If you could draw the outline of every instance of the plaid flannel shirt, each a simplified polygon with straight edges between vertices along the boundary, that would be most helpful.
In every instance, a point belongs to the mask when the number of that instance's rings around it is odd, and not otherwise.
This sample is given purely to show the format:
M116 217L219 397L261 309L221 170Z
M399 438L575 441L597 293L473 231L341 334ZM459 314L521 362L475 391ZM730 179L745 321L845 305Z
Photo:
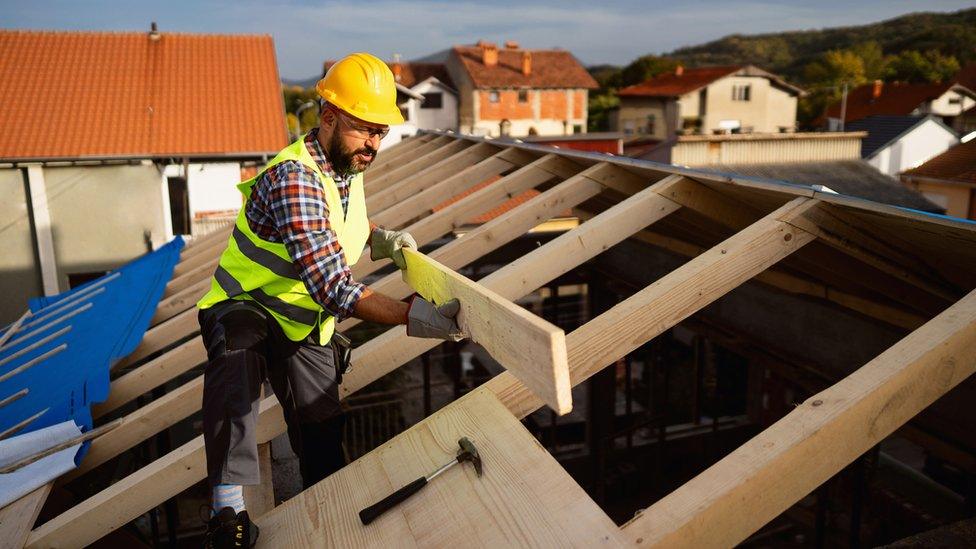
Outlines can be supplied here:
M311 169L297 161L285 161L268 170L257 179L245 207L245 215L252 231L261 238L271 242L284 243L299 272L301 278L313 299L338 321L350 316L366 287L353 280L337 237L328 220L328 206L316 175ZM342 180L334 174L322 148L317 140L317 129L313 129L306 136L305 145L321 171L333 178L338 188L344 213L348 210L351 177Z

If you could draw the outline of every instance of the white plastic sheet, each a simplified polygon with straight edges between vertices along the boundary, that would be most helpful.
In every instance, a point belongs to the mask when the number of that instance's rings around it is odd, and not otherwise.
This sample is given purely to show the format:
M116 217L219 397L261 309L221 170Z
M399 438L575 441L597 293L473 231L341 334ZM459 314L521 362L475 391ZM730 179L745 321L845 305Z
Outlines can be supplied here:
M41 459L10 473L0 475L0 508L5 506L75 468L74 458L81 444L76 445ZM69 420L62 423L5 440L0 441L0 468L51 447L81 434L81 429L74 421Z

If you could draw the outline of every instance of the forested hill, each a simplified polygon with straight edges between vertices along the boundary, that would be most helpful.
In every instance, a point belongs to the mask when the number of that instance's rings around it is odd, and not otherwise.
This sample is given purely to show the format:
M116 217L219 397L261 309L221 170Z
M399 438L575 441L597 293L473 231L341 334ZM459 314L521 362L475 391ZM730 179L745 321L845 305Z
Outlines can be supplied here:
M804 67L831 50L854 48L866 42L876 42L886 56L908 50L923 52L935 50L946 56L953 56L963 65L976 61L976 8L949 13L915 13L868 25L753 35L732 35L700 45L678 49L665 56L679 60L689 66L742 64L752 63L792 80L802 80Z

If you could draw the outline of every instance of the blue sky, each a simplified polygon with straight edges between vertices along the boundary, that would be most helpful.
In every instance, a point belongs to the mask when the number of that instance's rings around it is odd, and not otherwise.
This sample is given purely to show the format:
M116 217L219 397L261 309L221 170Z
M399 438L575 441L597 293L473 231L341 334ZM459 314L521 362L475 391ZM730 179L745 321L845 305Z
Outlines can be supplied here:
M573 52L585 64L610 63L622 65L645 53L659 53L737 33L745 34L865 24L916 11L951 11L975 6L974 0L860 0L780 1L764 0L585 0L512 1L380 0L353 2L290 0L255 1L251 0L157 0L152 2L108 0L50 0L24 1L0 0L0 28L123 31L148 30L150 21L157 21L161 31L271 34L275 41L280 72L283 78L305 78L317 75L324 60L364 49L386 59L399 52L406 59L416 58L457 44L472 43L481 38L494 41L517 40L525 47L538 48L558 46Z

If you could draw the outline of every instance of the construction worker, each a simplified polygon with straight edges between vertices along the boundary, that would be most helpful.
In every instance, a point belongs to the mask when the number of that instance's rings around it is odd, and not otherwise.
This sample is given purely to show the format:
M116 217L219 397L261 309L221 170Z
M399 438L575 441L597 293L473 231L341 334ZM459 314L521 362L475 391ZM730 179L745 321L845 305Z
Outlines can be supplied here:
M402 124L393 74L384 62L366 53L354 53L336 63L316 85L322 99L319 126L280 152L261 173L237 186L246 198L212 280L210 291L198 302L201 333L209 358L204 381L203 430L213 501L206 542L207 547L251 547L259 534L246 513L241 486L260 482L255 430L262 385L267 378L282 407L292 448L298 457L306 489L345 465L341 444L342 418L337 390L349 351L335 331L336 323L347 317L388 324L406 324L408 335L457 341L462 337L454 317L459 309L456 301L438 307L417 296L408 303L380 294L353 280L350 269L369 243L371 260L391 258L398 268L405 268L401 247L417 247L409 233L378 228L367 220L362 175L373 160L390 125Z

